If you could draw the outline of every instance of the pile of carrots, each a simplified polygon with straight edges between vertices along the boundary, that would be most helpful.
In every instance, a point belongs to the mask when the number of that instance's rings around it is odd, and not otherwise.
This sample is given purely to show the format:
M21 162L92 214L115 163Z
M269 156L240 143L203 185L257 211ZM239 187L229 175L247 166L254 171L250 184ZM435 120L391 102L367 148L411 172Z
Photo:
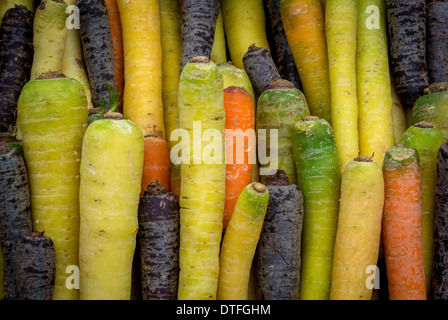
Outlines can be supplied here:
M448 300L448 294L448 42L448 1L415 0L2 0L0 7L0 299L14 300Z

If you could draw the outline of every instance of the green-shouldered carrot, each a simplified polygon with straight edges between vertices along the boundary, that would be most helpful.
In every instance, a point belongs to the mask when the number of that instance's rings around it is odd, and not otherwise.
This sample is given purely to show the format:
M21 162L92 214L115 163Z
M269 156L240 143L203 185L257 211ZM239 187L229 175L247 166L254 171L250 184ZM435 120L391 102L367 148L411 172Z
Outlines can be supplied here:
M103 119L92 122L86 130L82 144L82 154L80 168L80 174L81 178L79 192L80 216L79 249L80 286L80 300L127 300L131 299L132 267L138 229L138 208L141 185L144 150L143 133L139 126L116 112L108 112Z
M1 22L7 10L13 8L17 5L21 5L25 6L28 10L34 13L35 9L35 0L3 0L0 4L0 22Z
M423 258L422 229L422 185L421 172L417 150L413 148L398 144L387 151L383 164L384 187L385 191L384 208L382 222L382 236L387 273L389 297L390 300L426 300L426 288Z
M331 122L338 150L340 169L342 173L347 163L356 157L359 153L358 110L357 88L356 75L356 37L358 9L358 0L328 0L326 5L325 22L328 56L331 100Z
M75 290L68 290L65 284L66 278L66 267L70 265L78 265L79 197L79 168L81 153L82 140L87 124L87 102L84 89L79 82L57 73L44 73L40 78L30 81L24 86L18 101L18 119L23 135L23 147L28 174L31 196L31 209L33 221L33 230L43 232L54 241L57 260L54 296L55 300L77 299L79 293Z
M2 20L0 30L0 132L12 132L16 121L17 101L23 87L30 77L30 73L33 57L33 13L24 6L17 6L8 10Z
M250 79L247 73L244 68L238 68L231 62L224 62L226 63L219 64L218 67L223 79L223 88L225 89L228 87L233 86L240 87L246 90L250 94L253 99L255 104L255 95L253 87Z
M391 87L388 54L385 5L383 0L360 0L358 11L357 44L357 55L356 59L357 71L357 90L359 110L359 139L360 153L363 155L374 155L373 160L377 162L381 169L385 153L389 148L395 144L393 121L393 104L391 94ZM379 10L376 22L379 25L373 27L368 23L371 18L371 5Z
M338 223L338 218L340 187L340 169L336 144L331 127L326 120L311 116L297 122L294 128L292 140L294 160L296 164L297 176L297 184L302 192L304 200L304 210L302 240L302 254L300 287L299 300L327 300L330 294L331 274L333 259L333 251Z
M216 24L214 39L213 45L211 51L210 59L217 65L227 62L227 51L224 27L222 14L222 10L220 10L218 16Z
M311 115L327 120L331 125L331 100L328 65L327 50L325 35L325 31L324 12L319 1L313 0L280 0L280 6L281 16L287 37L296 65L298 69L304 92L308 102Z
M225 149L224 137L225 125L225 112L223 96L222 77L219 72L217 66L206 57L194 57L183 69L179 83L179 111L180 127L189 133L190 140L184 143L190 148L190 156L186 152L186 148L182 149L180 204L180 266L178 300L210 299L216 299L219 271L219 256L223 225L223 214L225 202L225 183L226 167L224 159ZM206 131L219 135L214 137L213 149L207 152L210 142L197 140L198 131L201 138ZM195 128L196 134L192 133Z
M219 273L219 280L217 294L217 300L247 300L248 296L248 289L250 270L262 229L269 199L269 192L266 186L257 182L248 185L241 191L233 213L225 233L221 247Z
M331 285L330 300L371 300L373 286L368 283L371 267L376 268L379 252L381 232L381 225L384 201L384 181L382 171L378 164L369 157L359 156L347 164L341 178L341 192L339 216L334 252Z
M434 214L437 174L437 157L438 151L444 140L440 130L435 127L431 124L426 122L419 122L409 127L403 135L401 141L403 144L416 149L419 155L421 168L422 184L422 222L423 244L423 252L425 276L426 282L427 296L430 296L432 277L432 273L434 249Z

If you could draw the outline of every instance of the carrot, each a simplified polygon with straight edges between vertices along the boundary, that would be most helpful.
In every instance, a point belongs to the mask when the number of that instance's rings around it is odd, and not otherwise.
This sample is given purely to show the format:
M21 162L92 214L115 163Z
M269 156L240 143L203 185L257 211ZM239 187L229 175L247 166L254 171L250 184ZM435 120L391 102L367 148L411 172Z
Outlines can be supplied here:
M341 185L341 194L338 225L334 250L330 300L371 300L372 288L367 285L369 266L376 266L379 249L381 230L381 223L384 201L384 183L382 171L378 164L369 157L359 156L347 164L342 176Z
M15 265L17 269L17 279L19 295L19 300L52 300L53 296L55 279L56 259L55 248L52 240L43 233L34 231L31 234L23 236L18 243L15 258Z
M120 108L118 111L122 111L123 100L124 82L124 62L123 43L121 23L118 7L116 0L105 0L105 4L107 8L108 17L112 40L113 48L114 69L115 73L115 86L118 93L120 93L119 104L120 102Z
M0 4L0 23L8 10L9 9L13 8L17 5L21 5L25 6L25 7L34 14L35 8L34 0L3 0Z
M8 10L2 20L0 31L0 115L0 132L11 132L16 121L17 101L23 87L30 77L30 73L33 57L33 48L32 44L33 38L33 13L23 6L18 6Z
M370 155L375 154L373 160L377 162L381 169L385 153L389 148L395 144L392 109L393 105L391 93L390 74L387 48L387 36L385 10L384 0L359 0L357 36L357 56L356 60L357 70L357 89L359 112L359 139L360 153L363 155ZM368 6L375 6L379 9L377 20L378 28L372 27L366 22L372 14Z
M311 116L297 122L293 129L293 153L297 174L297 184L303 194L304 202L304 209L301 256L302 256L301 269L300 289L299 298L303 300L327 300L330 294L331 274L333 259L333 250L338 222L338 216L340 188L340 174L337 149L332 129L326 120Z
M131 275L133 259L136 246L136 236L138 229L138 209L141 186L144 146L142 131L138 125L128 120L124 120L120 113L108 112L104 118L93 122L86 130L82 145L82 154L80 168L81 178L79 192L80 215L79 251L80 285L80 300L129 300L131 296Z
M301 240L303 216L303 198L302 193L296 185L290 183L283 170L277 170L275 174L268 176L265 182L269 192L269 201L263 225L255 256L255 264L257 287L261 300L297 300L299 292L301 257Z
M422 184L422 223L423 245L423 252L426 287L426 292L428 297L431 295L430 292L432 280L432 268L434 252L434 216L435 196L437 176L437 154L440 147L444 142L441 132L430 123L420 122L409 127L403 135L401 143L416 149L419 155L421 168Z
M255 182L248 185L241 191L233 213L225 233L221 247L220 260L219 279L217 295L217 300L247 300L248 296L248 289L249 277L253 258L255 254L268 204L269 196L269 192L265 185Z
M267 49L263 47L256 47L255 45L251 45L248 50L243 56L243 64L244 68L248 75L254 88L258 95L261 95L264 91L268 89L269 85L275 80L282 79L279 73L276 65L271 55Z
M224 89L224 96L226 140L226 192L223 225L225 231L232 215L239 196L243 189L252 182L252 169L255 158L256 141L255 140L255 109L253 100L249 93L240 87L231 86Z
M426 50L426 0L420 0L411 1L403 0L386 0L390 54L391 69L395 82L397 93L402 103L404 108L411 108L418 97L429 84L427 67Z
M391 91L393 106L392 116L393 120L394 130L394 137L396 142L400 141L402 136L407 129L408 127L405 113L402 104L397 95L393 79L391 79Z
M445 141L439 149L437 160L437 178L436 187L434 231L434 258L433 262L432 295L431 297L435 300L448 300L448 285L446 273L448 260L446 259L448 248L446 240L447 238L447 231L446 227L448 219L448 191L447 178L448 168L447 164L448 158L448 142Z
M79 195L79 167L81 156L81 145L87 122L87 102L82 85L76 80L67 78L57 73L44 73L42 77L28 82L24 87L18 101L18 121L23 133L23 147L28 173L31 197L31 208L33 223L33 230L43 232L53 240L55 246L57 262L54 295L54 300L78 299L78 291L70 290L66 287L66 267L70 265L78 265Z
M139 125L145 135L154 134L163 139L166 139L164 122L162 92L162 54L160 24L159 1L155 0L142 1L116 0L119 8L122 30L124 54L125 76L125 84L123 98L123 115L133 122Z
M193 134L193 126L195 121L201 125L200 137L207 129L221 136L214 136L213 150L216 157L221 154L220 158L210 159L211 155L201 151L209 145L205 141L197 143L190 143L190 157L181 163L180 218L180 266L178 300L208 299L212 300L216 299L219 270L219 256L223 225L223 214L225 202L225 186L226 166L223 159L225 150L224 138L225 124L225 112L223 96L222 78L216 65L206 57L196 57L184 67L179 82L179 109L180 127L188 132L191 138ZM183 152L182 156L187 157Z
M280 7L281 15L287 37L299 74L307 101L312 115L327 120L331 125L331 102L328 63L324 26L324 12L319 1L313 0L280 0Z
M181 180L180 171L180 165L176 164L172 164L171 166L170 173L170 189L178 198L180 195Z
M0 258L1 256L0 263L0 300L4 300L4 273L3 256L2 251L0 245Z
M422 239L422 182L418 154L415 149L398 144L387 151L383 164L384 187L385 191L384 206L382 225L382 233L388 280L389 300L426 300L426 289L423 258Z
M173 193L167 192L163 186L157 183L151 183L145 190L144 195L140 197L139 209L138 211L139 229L138 233L139 245L140 264L143 300L175 300L177 294L178 280L179 244L179 206L178 199Z
M244 68L243 61L243 57L249 47L253 44L258 47L262 47L266 49L270 52L270 48L266 33L265 18L265 14L263 4L263 0L222 0L222 12L223 16L225 33L230 54L231 60L237 68Z
M222 14L222 10L220 10L217 19L215 31L214 40L211 51L210 58L216 65L227 62L227 52L225 35Z
M223 81L223 88L225 89L232 86L240 87L246 90L251 96L255 104L255 95L253 87L250 79L247 73L244 68L238 68L231 62L224 62L226 63L219 64L218 67L219 70L222 75Z
M18 143L11 139L6 140L0 137L0 241L1 247L3 255L0 258L3 262L4 298L7 300L14 300L19 299L19 295L16 278L17 272L14 262L18 242L22 237L30 234L32 227L30 197L27 173L24 161L20 152L15 148L10 145Z
M358 7L358 0L328 0L326 5L325 24L328 54L331 101L331 116L332 126L338 150L341 175L347 163L357 156L359 152L358 109L356 71L356 38Z
M144 190L150 183L158 181L167 191L170 191L170 170L171 166L170 153L167 142L164 140L154 136L148 136L144 138L144 157L141 187L141 195L143 195Z
M181 24L182 49L181 70L192 58L199 56L204 56L210 59L216 28L217 21L221 4L221 1L217 0L180 0Z

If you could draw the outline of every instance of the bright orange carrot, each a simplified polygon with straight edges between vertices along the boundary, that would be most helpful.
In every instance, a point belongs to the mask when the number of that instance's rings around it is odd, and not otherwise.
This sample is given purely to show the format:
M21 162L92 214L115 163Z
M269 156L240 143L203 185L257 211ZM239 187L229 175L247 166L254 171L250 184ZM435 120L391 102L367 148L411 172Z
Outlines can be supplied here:
M144 157L142 181L142 189L141 193L142 195L144 190L150 183L158 181L169 193L170 189L170 171L171 167L170 152L167 142L164 140L155 136L149 135L144 138Z
M390 300L426 300L426 288L423 257L422 230L422 180L417 150L400 144L389 149L386 154L383 165L383 171L385 191L385 198L382 225L382 234L387 272L389 296Z
M226 122L225 127L226 130L232 130L232 134L226 134L226 195L223 222L223 228L225 229L231 218L237 200L241 192L246 186L252 182L252 173L253 161L250 157L255 150L255 108L253 100L250 94L244 88L233 86L229 86L224 91L224 102ZM248 138L244 137L248 133Z
M107 8L112 38L113 43L114 63L116 86L116 92L120 93L119 100L119 109L122 113L123 98L124 84L124 63L123 42L122 35L121 22L118 8L116 0L104 0Z

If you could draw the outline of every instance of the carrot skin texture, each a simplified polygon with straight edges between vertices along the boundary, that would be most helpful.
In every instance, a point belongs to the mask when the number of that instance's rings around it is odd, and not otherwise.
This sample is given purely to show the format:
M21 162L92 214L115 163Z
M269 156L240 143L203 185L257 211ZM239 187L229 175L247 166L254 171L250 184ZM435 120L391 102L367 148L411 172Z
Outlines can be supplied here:
M439 148L444 142L441 131L434 127L424 128L418 127L417 123L408 128L401 139L401 143L414 148L418 151L421 166L422 186L422 222L423 250L425 277L426 283L426 292L428 297L430 296L434 250L434 217L435 199L437 179L437 156Z
M304 209L301 256L301 271L299 300L327 300L330 294L331 274L333 259L333 251L338 223L338 218L340 187L340 174L337 149L332 130L327 121L323 119L309 119L305 118L295 124L293 138L293 152L297 175L297 184L303 194L304 202Z
M231 62L224 62L226 63L219 64L218 67L223 79L223 88L225 89L231 86L241 87L247 91L251 96L254 102L256 101L255 96L254 90L250 79L247 73L244 68L238 68Z
M34 13L35 7L35 3L34 5L35 0L5 0L0 3L0 22L1 22L5 14L8 9L14 8L15 5L21 5L26 6L27 9L33 13Z
M144 160L141 187L142 189L141 194L142 196L144 190L150 183L158 181L167 191L170 191L170 171L171 169L170 152L166 141L157 137L148 136L144 138Z
M256 182L247 185L240 194L228 226L225 232L221 247L219 280L217 294L217 300L247 300L248 296L248 286L251 267L261 232L269 198L269 192L267 188L260 183Z
M434 233L434 255L433 268L432 291L432 298L435 300L448 300L448 283L446 280L446 271L448 263L448 247L446 241L448 235L446 226L448 222L448 181L447 177L448 173L448 143L445 141L439 149L437 161L437 182L436 189L435 210Z
M301 258L301 241L303 217L303 197L301 192L297 185L285 183L286 184L279 184L271 183L270 178L265 182L269 192L269 201L260 237L255 256L255 266L257 290L262 300L297 300L299 293Z
M227 62L227 58L226 43L224 28L223 22L222 11L220 10L218 15L216 24L214 40L213 45L211 51L210 58L215 64L219 65L219 64Z
M139 210L138 209L139 229L138 235L140 256L140 275L142 283L142 300L175 300L177 295L179 258L179 207L178 198L172 193L164 191L156 192L149 192L140 197ZM152 188L157 184L151 184L148 188Z
M391 87L393 106L393 113L392 113L394 129L394 137L396 142L400 141L405 131L407 130L408 126L405 114L405 112L396 92L395 86L392 78L391 80Z
M19 300L52 300L53 296L56 264L56 259L55 248L52 240L48 237L38 232L34 232L21 238L17 246L15 261L17 272L17 277L19 296Z
M182 47L181 70L192 58L199 56L204 56L210 58L215 35L216 25L221 5L220 0L201 0L197 1L189 0L180 0L181 24Z
M17 103L21 90L30 77L30 73L33 59L33 13L23 6L19 6L8 10L2 20L0 31L0 128L0 132L11 132L16 121Z
M398 96L402 102L404 108L411 108L418 97L429 84L427 68L426 49L426 0L409 1L403 0L386 0L389 42L392 74L394 78Z
M81 179L79 191L80 197L80 225L79 246L80 280L80 300L127 300L131 299L132 267L138 229L138 208L141 185L144 147L142 132L138 125L129 120L102 119L93 122L87 129L83 139L80 171Z
M427 62L428 76L429 84L436 83L447 83L448 77L448 48L447 44L448 40L448 3L441 1L427 3L426 9L426 24L427 40L426 38L427 56L426 58Z
M324 11L319 1L311 0L280 0L280 6L281 16L287 37L299 74L307 101L312 115L327 120L331 125L331 101L327 52L324 27Z
M426 288L423 258L422 227L422 188L421 173L417 151L412 148L405 148L400 146L390 148L386 154L383 164L384 187L385 191L384 208L382 222L382 236L387 273L389 297L390 300L426 300Z
M16 254L17 245L21 238L30 234L32 229L31 210L30 197L27 173L24 161L21 154L17 149L9 147L6 142L0 140L0 223L0 240L2 255L0 257L3 263L4 296L6 300L17 300L19 297L16 274L17 270L14 263L14 258Z
M374 161L364 162L353 160L347 164L341 179L341 194L338 226L334 250L334 254L330 300L371 300L372 290L367 287L368 271L368 266L376 266L378 258L381 230L381 223L384 200L384 182L381 168Z

